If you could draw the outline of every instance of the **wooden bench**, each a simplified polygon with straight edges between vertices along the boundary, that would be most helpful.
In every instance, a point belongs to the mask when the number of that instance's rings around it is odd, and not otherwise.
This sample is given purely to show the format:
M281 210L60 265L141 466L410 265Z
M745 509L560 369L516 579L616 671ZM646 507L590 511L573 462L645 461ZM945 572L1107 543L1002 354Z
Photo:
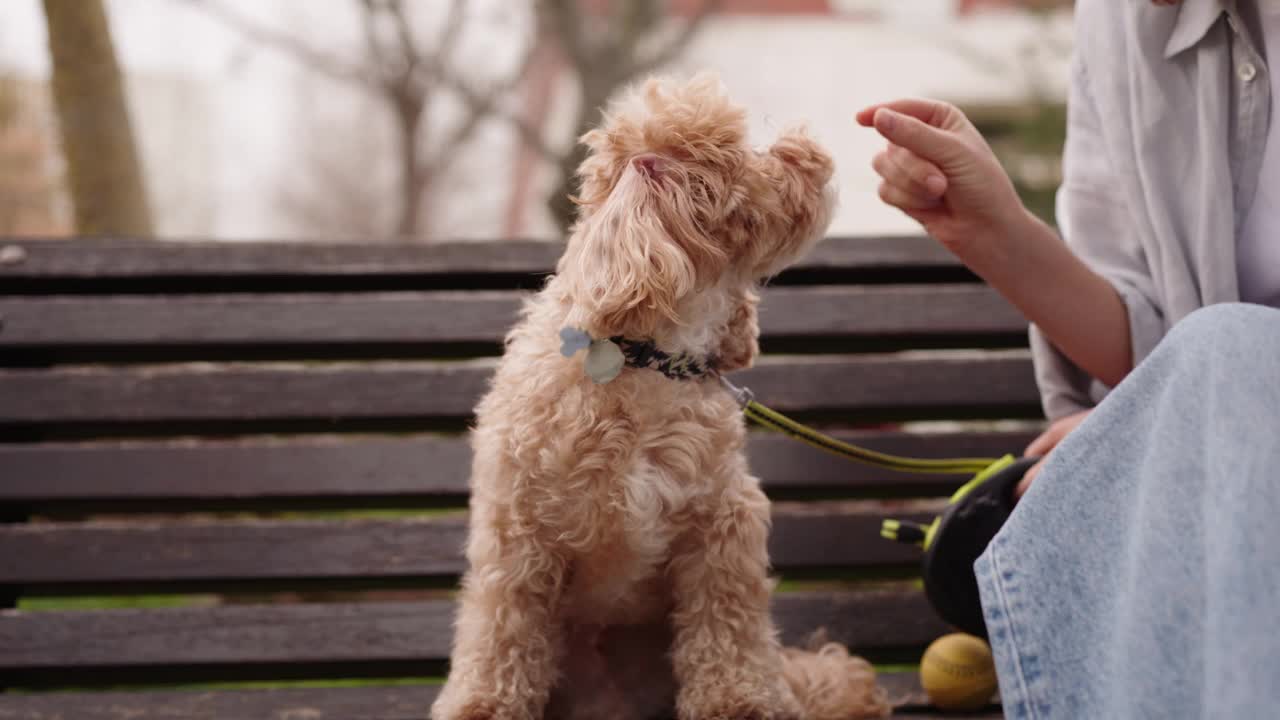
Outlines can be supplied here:
M187 720L397 720L423 717L446 669L452 607L449 590L463 569L468 453L463 433L523 291L536 287L559 254L559 245L529 242L416 246L0 240L0 603L0 719ZM831 239L767 289L761 315L765 356L755 369L735 375L766 403L878 449L922 456L991 455L1019 451L1034 433L1040 414L1021 316L925 237ZM889 670L883 676L906 717L930 717L909 664L946 628L929 609L917 582L918 551L878 537L882 516L929 517L964 478L896 475L833 458L777 435L755 432L750 443L751 462L775 502L771 551L782 582L774 606L787 642L800 642L818 627Z

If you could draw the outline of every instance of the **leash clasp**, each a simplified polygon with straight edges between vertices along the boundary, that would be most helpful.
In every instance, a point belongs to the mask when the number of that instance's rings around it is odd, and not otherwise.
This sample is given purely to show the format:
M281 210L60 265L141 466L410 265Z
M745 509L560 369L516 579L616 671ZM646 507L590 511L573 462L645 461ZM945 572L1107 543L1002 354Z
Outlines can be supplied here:
M717 373L717 376L722 386L731 394L742 409L746 409L750 403L754 401L754 394L749 388L736 386L725 377Z

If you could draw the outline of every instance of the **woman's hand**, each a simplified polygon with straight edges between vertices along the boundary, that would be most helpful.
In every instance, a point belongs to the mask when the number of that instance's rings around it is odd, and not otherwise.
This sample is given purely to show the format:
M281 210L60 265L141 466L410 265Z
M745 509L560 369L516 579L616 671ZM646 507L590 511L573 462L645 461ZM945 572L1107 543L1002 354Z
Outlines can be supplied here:
M883 177L880 196L922 224L928 233L954 253L963 263L1018 308L1056 346L1087 373L1113 387L1133 368L1127 309L1116 288L1072 253L1056 232L1023 207L1011 181L980 134L955 106L935 100L905 99L867 108L857 114L858 123L873 127L890 142L887 149L873 160L873 167Z
M866 108L857 114L858 123L875 129L889 141L887 148L873 159L873 168L882 178L880 197L922 224L927 232L967 263L989 250L1001 254L999 248L989 246L1026 234L1023 229L1032 219L1022 204L1009 177L982 136L958 108L944 102L920 99L903 99Z
M1049 428L1030 443L1024 452L1024 456L1041 456L1040 460L1027 470L1015 489L1015 498L1021 498L1035 478L1052 450L1090 414L1091 410L1085 410L1074 414L1063 417L1051 424Z

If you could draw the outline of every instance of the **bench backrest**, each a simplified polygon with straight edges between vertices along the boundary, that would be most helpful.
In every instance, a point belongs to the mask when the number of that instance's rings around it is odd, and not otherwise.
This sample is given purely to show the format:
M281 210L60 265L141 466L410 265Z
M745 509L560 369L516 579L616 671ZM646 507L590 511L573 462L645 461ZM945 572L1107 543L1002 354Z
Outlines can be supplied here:
M43 687L439 675L445 668L451 634L451 588L462 569L469 454L463 434L522 293L538 286L559 253L558 244L528 242L415 246L72 241L0 241L0 595L17 609L0 612L0 687ZM764 359L737 377L768 404L880 450L921 456L998 455L1023 448L1040 413L1021 316L925 237L832 239L766 289L761 313ZM883 516L928 518L965 478L892 474L836 459L779 436L755 432L750 443L751 462L775 503L771 551L782 583L775 606L786 640L797 641L819 626L873 660L911 660L945 628L931 612L914 581L919 552L878 537ZM936 423L921 431L915 421L1012 420L1022 423Z

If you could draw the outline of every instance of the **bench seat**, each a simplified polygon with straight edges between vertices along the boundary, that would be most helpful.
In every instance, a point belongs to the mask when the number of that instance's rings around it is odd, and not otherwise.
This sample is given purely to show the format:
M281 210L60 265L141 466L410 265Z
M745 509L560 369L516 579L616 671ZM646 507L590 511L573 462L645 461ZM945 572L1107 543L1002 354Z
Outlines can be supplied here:
M361 720L422 719L447 669L455 585L463 569L469 456L465 432L523 295L538 288L561 250L553 243L522 242L407 245L0 239L8 263L0 266L0 689L0 720ZM1042 425L1022 317L927 238L830 238L808 259L768 285L761 310L763 359L734 378L764 402L847 440L886 452L929 457L996 456L1022 449ZM849 463L774 434L753 429L747 446L752 466L774 503L770 552L780 580L773 609L786 642L801 643L819 628L877 664L903 719L939 717L920 690L913 667L927 643L951 630L932 613L919 584L919 551L878 537L882 517L928 520L967 477L897 474ZM997 704L974 717L1001 717Z

